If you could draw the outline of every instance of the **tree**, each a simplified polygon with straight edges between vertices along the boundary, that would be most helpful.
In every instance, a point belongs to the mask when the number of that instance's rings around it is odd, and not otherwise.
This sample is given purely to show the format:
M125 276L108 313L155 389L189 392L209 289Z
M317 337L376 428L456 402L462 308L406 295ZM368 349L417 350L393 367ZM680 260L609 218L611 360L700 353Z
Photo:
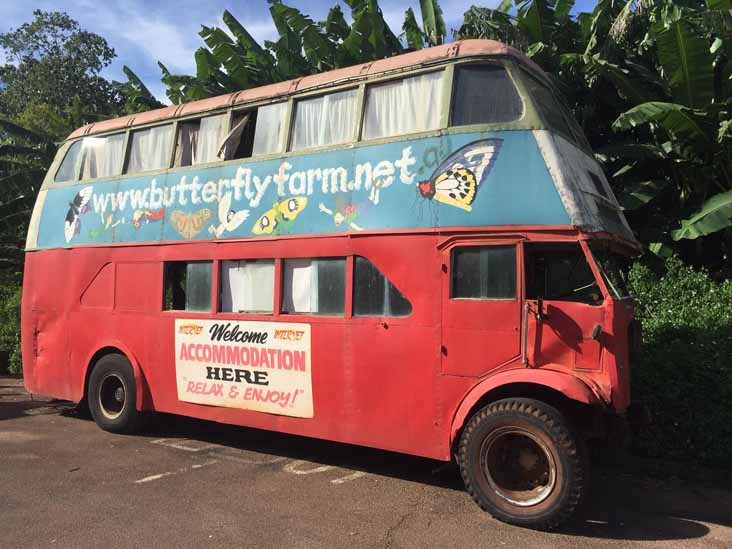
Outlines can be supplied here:
M65 117L73 99L77 97L88 120L118 114L125 100L113 86L99 75L100 71L110 64L116 53L101 36L82 30L77 22L64 13L34 10L34 20L12 31L0 34L0 45L11 62L0 68L0 110L8 116L16 117L30 104L47 105Z

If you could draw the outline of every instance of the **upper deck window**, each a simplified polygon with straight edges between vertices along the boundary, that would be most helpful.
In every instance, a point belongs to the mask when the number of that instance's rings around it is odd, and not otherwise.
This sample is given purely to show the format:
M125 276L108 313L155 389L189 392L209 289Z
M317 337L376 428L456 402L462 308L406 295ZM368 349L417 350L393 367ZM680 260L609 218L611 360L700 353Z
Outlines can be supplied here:
M502 66L473 64L456 67L455 80L451 112L451 126L508 122L518 119L522 114L523 109L521 100L511 78Z
M292 150L297 150L346 143L353 139L356 117L358 90L354 89L341 92L332 93L309 99L297 101L295 105L295 120L292 137Z
M62 182L80 179L90 179L113 176L121 174L124 157L124 149L125 135L121 133L115 135L100 137L87 137L74 143L68 151L55 177L55 182Z
M104 137L88 137L83 139L82 152L83 163L82 174L82 179L89 179L112 176L121 174L124 157L124 148L125 136L123 133Z
M282 152L282 134L284 130L287 105L286 101L260 107L257 111L252 156L256 156Z
M367 87L366 98L366 108L363 133L363 139L373 139L432 130L439 128L442 99L442 71L438 71Z
M75 141L68 150L54 178L55 182L63 182L72 181L78 179L80 174L80 164L82 156L81 153L83 140Z
M223 153L222 146L228 125L228 114L220 114L202 118L198 120L186 121L179 124L176 152L175 166L187 166L208 163L224 159L219 157L219 152Z
M170 160L173 137L173 124L166 124L132 132L131 139L130 157L126 173L131 173L168 168Z

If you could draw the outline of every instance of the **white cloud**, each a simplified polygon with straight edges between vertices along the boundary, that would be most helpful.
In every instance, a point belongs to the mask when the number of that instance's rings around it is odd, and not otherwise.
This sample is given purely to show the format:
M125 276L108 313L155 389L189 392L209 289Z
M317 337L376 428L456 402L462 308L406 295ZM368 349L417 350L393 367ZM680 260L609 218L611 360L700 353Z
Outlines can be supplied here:
M151 58L162 62L172 70L187 72L195 70L194 53L198 46L198 35L195 41L189 39L187 29L182 30L175 25L159 18L148 18L135 15L118 28L116 34L142 50Z

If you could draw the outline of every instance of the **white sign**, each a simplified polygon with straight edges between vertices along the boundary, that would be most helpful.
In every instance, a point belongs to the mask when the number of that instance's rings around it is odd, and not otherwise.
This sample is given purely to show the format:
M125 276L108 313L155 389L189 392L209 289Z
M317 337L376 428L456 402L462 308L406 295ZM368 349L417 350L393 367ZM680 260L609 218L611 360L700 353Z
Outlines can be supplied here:
M175 319L176 372L178 399L185 402L246 409L275 414L307 418L313 418L313 402L311 377L310 324L187 319Z

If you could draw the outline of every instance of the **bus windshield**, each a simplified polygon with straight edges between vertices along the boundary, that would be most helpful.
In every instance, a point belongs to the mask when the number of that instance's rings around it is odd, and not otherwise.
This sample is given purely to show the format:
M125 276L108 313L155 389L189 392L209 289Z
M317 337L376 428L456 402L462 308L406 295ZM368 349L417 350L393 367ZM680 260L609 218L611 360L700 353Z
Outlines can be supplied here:
M620 299L630 297L627 283L628 279L629 263L626 258L618 254L612 252L605 243L594 242L589 244L591 251L604 280L613 298Z

